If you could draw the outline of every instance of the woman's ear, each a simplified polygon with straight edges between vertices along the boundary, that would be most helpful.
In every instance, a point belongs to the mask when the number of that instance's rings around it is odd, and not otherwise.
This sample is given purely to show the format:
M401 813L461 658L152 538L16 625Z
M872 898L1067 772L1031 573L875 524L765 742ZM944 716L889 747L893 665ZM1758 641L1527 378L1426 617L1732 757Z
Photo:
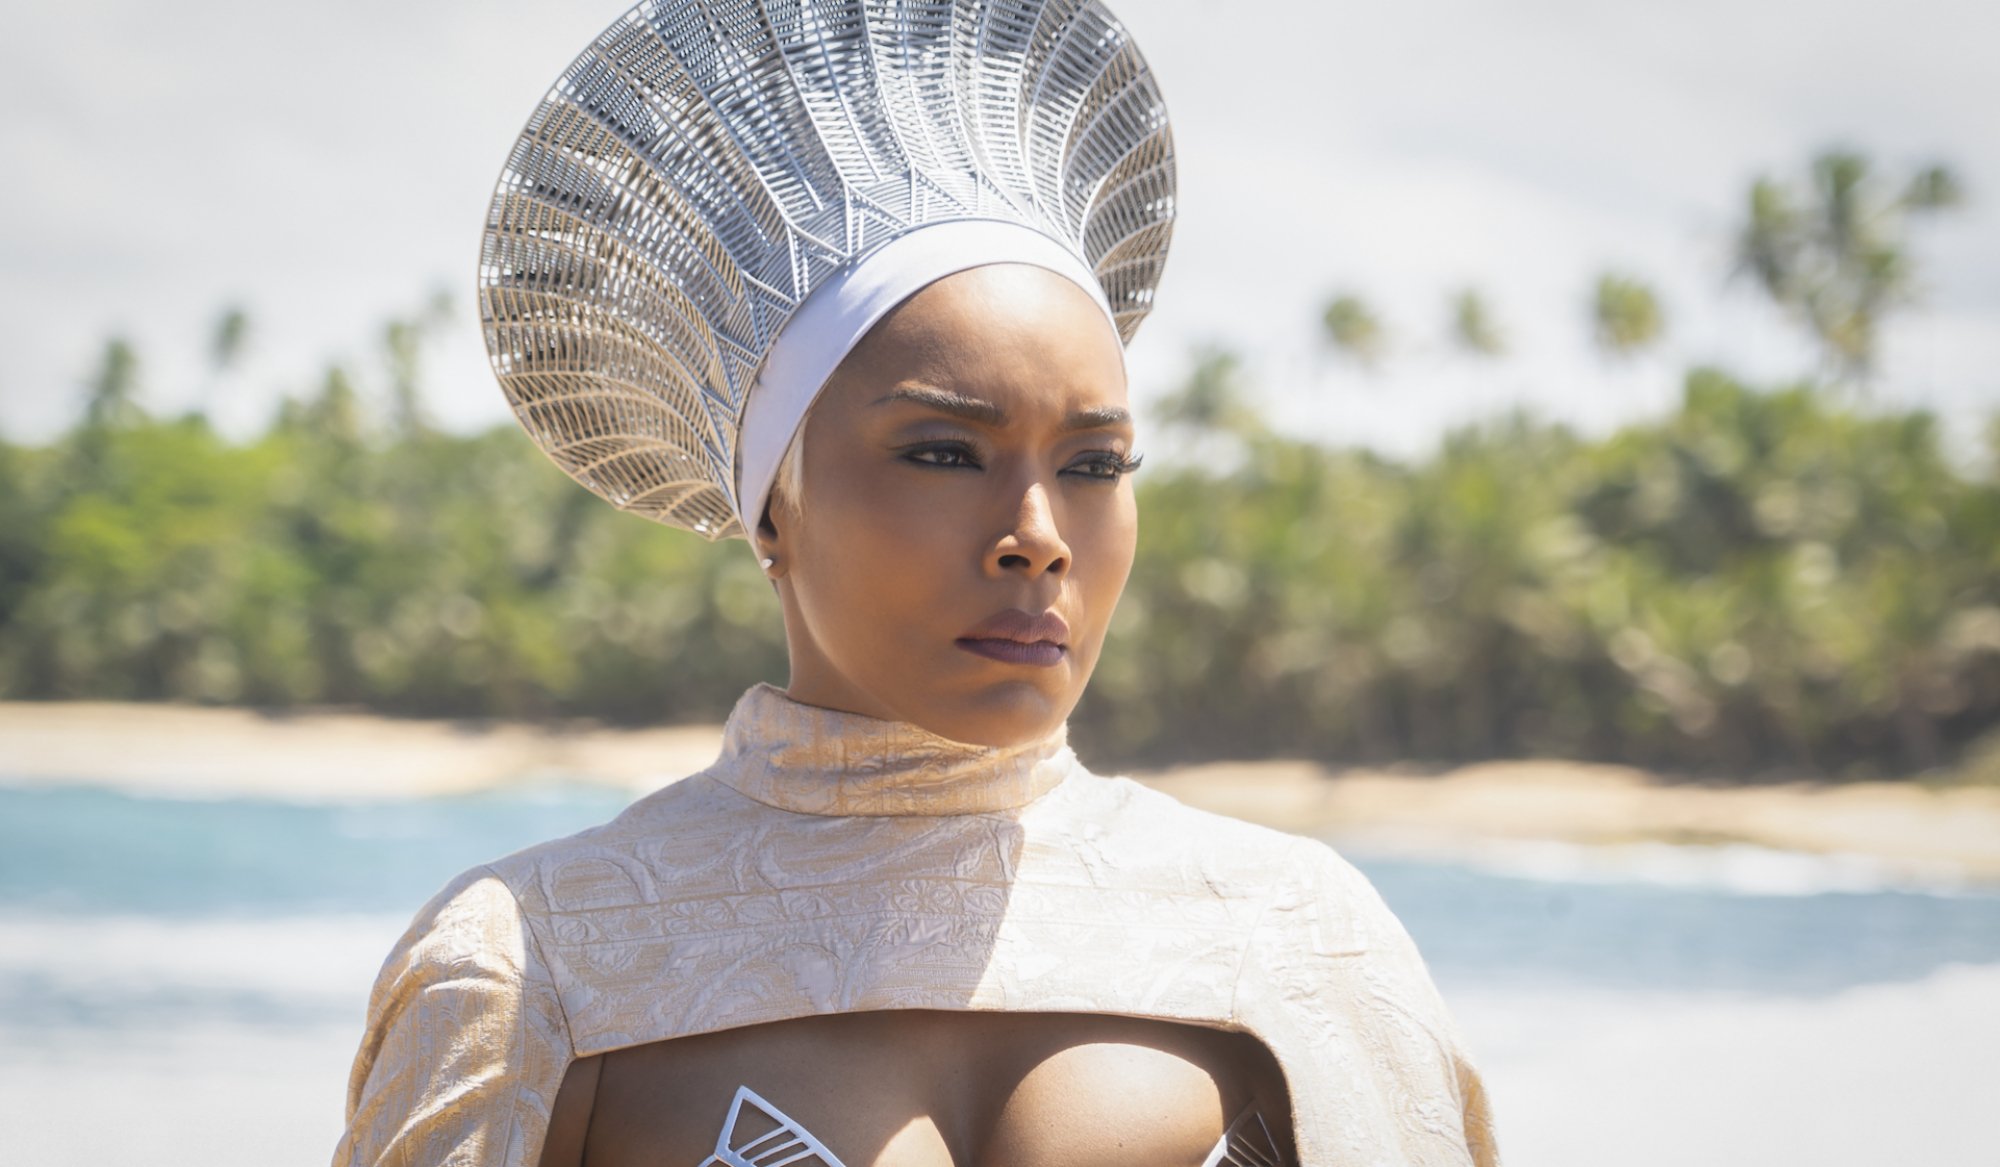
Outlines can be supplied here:
M759 558L760 567L773 582L783 575L786 568L783 541L773 517L771 502L767 500L760 519L750 539Z

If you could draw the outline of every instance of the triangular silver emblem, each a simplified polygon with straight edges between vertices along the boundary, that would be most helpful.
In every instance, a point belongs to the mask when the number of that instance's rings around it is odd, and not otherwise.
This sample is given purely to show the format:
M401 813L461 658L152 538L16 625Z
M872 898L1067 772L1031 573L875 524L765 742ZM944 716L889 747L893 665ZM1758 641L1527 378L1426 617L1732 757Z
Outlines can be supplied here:
M1283 1161L1273 1136L1259 1113L1253 1107L1245 1110L1233 1121L1203 1163L1201 1167L1283 1167Z
M745 1086L737 1090L713 1154L699 1167L844 1167L840 1160L804 1128Z

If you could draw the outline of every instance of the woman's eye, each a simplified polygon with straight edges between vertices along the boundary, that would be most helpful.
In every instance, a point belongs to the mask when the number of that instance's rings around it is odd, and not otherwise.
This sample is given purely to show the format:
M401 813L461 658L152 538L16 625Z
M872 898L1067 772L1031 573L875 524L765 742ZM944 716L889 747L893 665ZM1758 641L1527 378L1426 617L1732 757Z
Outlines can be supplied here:
M1139 468L1140 458L1130 457L1114 451L1097 451L1077 460L1064 472L1095 480L1114 481ZM971 446L959 443L920 446L906 450L902 455L905 459L921 465L951 468L980 468L981 464L976 452Z
M907 452L905 457L920 464L950 467L977 466L977 462L969 448L957 445L944 445L918 448Z
M1138 468L1142 459L1138 457L1131 457L1111 451L1104 451L1091 455L1073 466L1086 477L1114 481Z

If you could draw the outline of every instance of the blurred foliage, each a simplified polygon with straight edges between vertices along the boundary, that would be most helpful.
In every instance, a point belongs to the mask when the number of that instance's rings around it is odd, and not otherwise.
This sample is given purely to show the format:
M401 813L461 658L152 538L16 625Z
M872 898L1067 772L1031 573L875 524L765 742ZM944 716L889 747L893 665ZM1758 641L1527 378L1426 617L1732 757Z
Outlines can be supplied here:
M1210 345L1195 349L1192 366L1180 389L1159 403L1156 412L1161 424L1197 442L1216 437L1233 437L1261 432L1264 423L1249 403L1243 362L1239 354L1226 348Z
M1343 293L1330 298L1322 312L1321 324L1324 337L1333 349L1366 367L1372 367L1381 360L1387 347L1387 330L1373 307L1359 295Z
M2000 475L1954 467L1928 413L1862 413L1805 384L1763 394L1707 369L1690 374L1675 414L1592 442L1521 415L1451 433L1435 456L1415 466L1262 434L1227 478L1192 469L1149 471L1142 489L1142 550L1106 656L1078 718L1079 732L1118 756L1146 759L1288 755L1375 761L1536 755L1592 758L1711 773L1904 774L1945 763L2000 722Z
M1664 313L1655 294L1648 285L1634 277L1614 272L1600 274L1594 290L1591 313L1596 342L1601 351L1610 356L1621 357L1631 356L1657 343L1665 330Z
M1481 357L1496 357L1505 354L1506 343L1488 299L1477 289L1465 288L1452 293L1449 299L1449 317L1447 333L1454 347L1465 353Z
M393 393L392 428L376 428L347 369L330 368L312 399L287 404L267 433L248 443L223 442L199 415L153 421L129 405L130 347L113 341L93 395L123 403L93 407L79 427L49 447L0 446L0 696L36 698L170 699L266 706L347 705L411 715L536 717L586 714L622 721L713 718L725 713L748 678L783 676L783 634L756 564L616 513L567 480L512 427L453 437L423 427L405 392ZM391 360L408 338L388 337Z

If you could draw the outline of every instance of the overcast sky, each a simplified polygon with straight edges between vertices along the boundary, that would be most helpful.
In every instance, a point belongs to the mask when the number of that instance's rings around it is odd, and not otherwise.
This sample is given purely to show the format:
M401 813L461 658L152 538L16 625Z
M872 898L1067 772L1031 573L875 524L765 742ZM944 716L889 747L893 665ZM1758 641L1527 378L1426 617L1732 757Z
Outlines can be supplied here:
M1670 405L1687 364L1709 360L1761 379L1803 371L1810 350L1747 286L1725 289L1730 231L1746 184L1759 172L1795 172L1823 144L1857 146L1893 173L1939 158L1959 169L1973 205L1921 230L1917 243L1926 300L1889 331L1882 398L1934 404L1957 426L2000 409L2000 12L1993 0L1693 0L1642 4L1579 0L1402 0L1380 5L1321 0L1125 0L1115 3L1157 71L1174 119L1183 202L1159 303L1130 352L1140 403L1173 384L1196 344L1226 342L1247 353L1265 410L1296 431L1419 451L1447 427L1521 402L1593 430ZM369 361L381 321L445 286L466 316L429 363L434 413L457 427L506 417L468 317L480 222L501 161L528 112L576 52L627 6L595 0L349 0L324 6L204 0L44 3L0 38L0 154L9 161L0 192L0 425L15 438L44 438L73 418L98 345L115 328L141 345L147 405L173 411L212 391L216 413L238 433L261 423L282 391L305 392L329 359ZM1589 285L1606 266L1641 274L1663 292L1672 336L1656 358L1609 368L1591 350L1585 315ZM1316 339L1317 308L1338 288L1367 295L1388 319L1395 347L1382 371L1366 375L1324 356ZM1496 305L1510 354L1494 365L1454 356L1440 344L1448 291L1479 286ZM234 300L251 307L257 332L249 366L237 381L205 391L201 353L216 310Z

